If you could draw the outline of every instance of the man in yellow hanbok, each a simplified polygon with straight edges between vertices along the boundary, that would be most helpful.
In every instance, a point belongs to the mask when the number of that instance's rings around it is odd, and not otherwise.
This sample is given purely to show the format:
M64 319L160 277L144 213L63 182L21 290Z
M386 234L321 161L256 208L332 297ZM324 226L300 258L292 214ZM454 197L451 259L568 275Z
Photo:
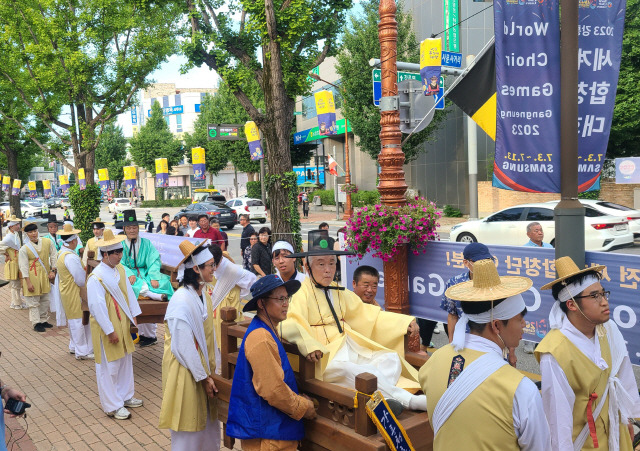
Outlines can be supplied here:
M21 283L19 276L18 254L21 247L20 232L20 219L14 215L8 218L7 225L7 233L0 243L0 253L4 251L5 257L4 276L6 280L10 281L11 301L11 309L20 309L27 308L26 304L23 304L20 297Z
M377 376L379 389L385 397L399 401L403 407L413 410L426 410L426 396L412 394L420 389L417 371L404 360L404 337L407 333L419 333L414 317L385 311L379 307L363 303L355 293L337 285L333 280L336 272L337 255L345 255L349 252L332 250L329 246L327 230L309 231L309 251L305 253L291 254L290 258L306 257L309 277L303 282L300 290L293 296L286 320L282 324L283 338L297 345L300 352L309 360L316 363L316 378L354 389L356 375L367 371Z
M96 245L97 241L101 239L103 235L105 228L104 222L99 217L91 222L94 236L87 241L83 255L82 260L83 265L86 269L87 264L89 251L94 251L94 260L101 261L101 256Z

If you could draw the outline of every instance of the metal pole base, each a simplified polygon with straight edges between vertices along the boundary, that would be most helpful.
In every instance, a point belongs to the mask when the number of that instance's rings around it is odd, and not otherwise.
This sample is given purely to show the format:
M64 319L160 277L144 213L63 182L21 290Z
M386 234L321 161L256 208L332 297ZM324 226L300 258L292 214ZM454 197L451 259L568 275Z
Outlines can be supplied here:
M584 268L585 262L585 227L584 216L585 210L581 203L575 198L570 200L561 200L554 209L555 219L555 253L556 259L565 256L570 256L579 268Z

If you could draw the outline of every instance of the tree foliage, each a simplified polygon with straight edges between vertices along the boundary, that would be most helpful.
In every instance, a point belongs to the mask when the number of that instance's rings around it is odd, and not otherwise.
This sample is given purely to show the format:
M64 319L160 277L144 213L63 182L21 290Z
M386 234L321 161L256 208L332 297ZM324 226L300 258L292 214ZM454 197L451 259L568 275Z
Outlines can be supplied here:
M94 153L106 124L130 107L137 91L148 84L147 76L176 51L177 46L175 20L180 11L174 2L161 1L117 0L8 0L0 2L0 61L0 76L29 109L30 113L41 121L62 146L53 147L33 136L29 136L38 147L54 156L76 175L79 168L86 168L87 183L93 183ZM0 110L1 114L26 131L33 117L21 118L5 110ZM71 150L75 164L68 163L60 147Z
M337 57L338 63L335 70L341 75L342 94L344 98L343 113L349 121L354 134L358 139L360 150L370 155L372 159L377 159L381 149L379 134L381 129L379 108L372 104L371 89L371 79L366 75L372 73L368 62L372 58L380 58L380 47L378 33L379 11L379 0L368 0L361 4L364 12L352 14L342 39L342 47ZM412 29L412 18L399 4L396 19L398 23L397 61L419 62L419 47ZM421 143L430 138L438 127L446 113L436 112L433 121L426 129L413 135L402 147L406 161L414 160L423 149Z
M146 124L141 127L139 133L129 140L130 146L130 153L133 160L137 165L146 169L155 176L155 158L167 158L169 172L171 172L172 167L180 162L184 156L183 143L174 137L167 123L164 118L162 109L159 103L155 102L151 108L151 115Z
M95 161L96 169L107 168L110 180L122 181L124 176L123 167L131 165L130 161L127 157L127 141L123 133L122 128L113 123L109 123L105 128L95 152Z

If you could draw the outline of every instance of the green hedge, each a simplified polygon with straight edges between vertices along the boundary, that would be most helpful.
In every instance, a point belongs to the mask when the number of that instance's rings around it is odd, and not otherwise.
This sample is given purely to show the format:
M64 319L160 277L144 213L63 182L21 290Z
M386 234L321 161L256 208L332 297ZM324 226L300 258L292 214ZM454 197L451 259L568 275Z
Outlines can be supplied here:
M249 181L251 182L247 182L247 196L250 198L257 199L261 199L261 183L258 181Z
M146 200L141 203L141 208L167 207L180 207L189 205L193 202L191 198L187 198L185 199L179 199L157 200Z
M312 201L315 196L319 196L323 205L331 205L335 206L334 194L334 190L333 189L329 190L317 190L312 192L309 200Z
M378 190L373 190L369 191L359 191L351 195L352 207L362 207L366 205L372 205L380 203L380 196ZM335 206L334 193L334 189L329 190L316 190L311 195L310 200L312 200L314 196L319 196L323 205Z
M74 226L82 231L80 235L81 240L86 243L87 240L93 236L91 223L95 218L100 216L100 203L101 191L99 186L95 184L86 185L86 190L80 190L79 185L71 185L69 192L69 200L73 213Z

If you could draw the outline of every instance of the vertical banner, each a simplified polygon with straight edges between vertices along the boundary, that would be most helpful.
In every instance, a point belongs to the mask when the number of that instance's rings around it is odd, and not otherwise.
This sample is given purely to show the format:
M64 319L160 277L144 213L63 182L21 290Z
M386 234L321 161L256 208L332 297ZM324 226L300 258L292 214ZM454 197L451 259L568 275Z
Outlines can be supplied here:
M17 179L14 179L13 184L12 195L14 196L18 196L20 195L21 185L21 180Z
M578 60L579 72L578 95L578 183L580 192L600 188L599 178L605 158L611 126L620 66L626 4L626 0L579 1L579 51Z
M423 93L427 96L434 95L439 93L439 81L441 73L441 65L442 43L440 38L427 38L420 43L420 73L423 85Z
M459 0L444 0L444 18L445 40L446 50L452 52L460 53L459 36Z
M36 197L37 197L36 181L29 181L28 183L29 195L32 199Z
M108 169L104 168L102 169L98 169L99 182L101 190L104 194L108 189L109 185L109 176Z
M49 199L51 196L51 181L49 180L44 180L42 181L43 185L43 194L45 198L45 199Z
M205 149L201 147L192 148L192 161L194 177L194 180L205 180L206 164L205 153Z
M68 176L64 175L60 175L59 178L60 187L62 194L66 196L68 193L69 187L69 183Z
M78 171L78 178L79 186L80 190L85 190L86 188L86 183L85 172L84 168L80 168Z
M169 177L168 172L168 162L166 158L159 158L155 160L156 174L156 187L161 188L168 187L168 179Z
M542 2L535 0L525 0L514 2L510 0L497 0L494 4L495 50L497 103L496 146L494 165L493 186L520 191L560 193L560 117L560 41L558 0L549 0Z
M336 134L336 118L334 98L332 92L327 90L322 90L314 94L318 122L319 132L320 135L332 135Z
M126 192L133 192L136 186L136 166L128 166L124 168L124 188Z
M247 121L244 128L246 137L248 142L250 152L251 160L255 161L260 160L264 158L262 149L261 145L259 129L253 121Z
M6 175L3 175L2 180L2 191L9 193L11 184L11 181L10 176Z

